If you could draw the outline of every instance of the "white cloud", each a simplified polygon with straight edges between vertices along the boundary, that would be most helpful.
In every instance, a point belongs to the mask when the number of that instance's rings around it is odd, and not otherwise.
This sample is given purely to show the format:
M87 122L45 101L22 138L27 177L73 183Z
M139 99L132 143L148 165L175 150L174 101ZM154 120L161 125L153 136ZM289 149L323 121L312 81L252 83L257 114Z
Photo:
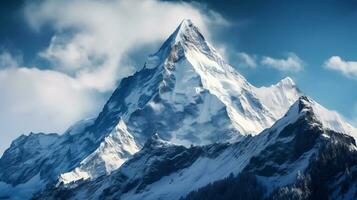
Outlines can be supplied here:
M237 54L237 58L238 66L253 68L256 68L257 66L256 56L254 55L250 55L244 52L240 52L238 53Z
M302 70L304 66L304 62L295 54L293 53L289 53L287 57L284 59L280 59L269 57L266 56L262 58L261 63L261 64L281 71L288 72L297 72Z
M181 2L163 2L155 0L133 0L129 1L113 0L100 1L94 0L66 0L58 1L46 0L28 2L24 9L25 16L31 28L35 31L41 31L50 28L55 32L48 47L38 53L41 58L49 61L51 67L44 71L42 66L35 66L31 68L21 66L21 60L7 52L0 54L0 92L1 96L0 107L0 123L1 131L0 154L3 149L10 144L10 140L22 133L27 133L31 131L61 132L75 121L92 115L102 106L101 95L113 90L118 80L132 73L141 66L132 66L123 61L128 59L128 52L146 45L159 44L170 35L183 19L190 18L199 27L206 37L210 37L207 27L213 24L222 25L227 25L226 21L217 13L199 8L197 4L193 5Z
M11 55L8 51L2 50L0 53L0 69L3 68L11 68L19 66L22 61L22 56L20 55L15 56Z
M30 131L39 132L58 132L60 133L66 129L68 125L80 119L84 116L91 116L99 108L95 105L101 105L102 103L92 90L85 87L76 80L62 73L51 70L41 70L34 68L13 67L0 70L0 90L1 96L0 111L0 121L1 133L0 152L5 149L16 136L22 133L29 133Z
M346 61L341 58L342 57L336 56L332 56L332 57L328 59L325 63L325 67L328 69L334 70L339 72L346 76L346 77L353 78L357 79L357 61Z
M44 51L40 53L40 56L52 62L56 69L72 75L79 80L85 85L103 91L107 91L112 89L118 79L128 75L134 71L135 67L126 65L122 62L127 53L136 46L164 40L175 29L179 22L186 18L190 18L208 37L207 25L212 22L220 24L226 23L222 17L216 13L210 11L208 16L198 9L189 4L181 2L180 3L164 2L153 0L148 0L144 1L138 0L125 1L119 0L100 1L94 0L78 0L74 1L64 0L62 1L45 1L39 4L33 3L29 4L26 9L26 16L32 28L39 30L47 24L57 31L48 48Z

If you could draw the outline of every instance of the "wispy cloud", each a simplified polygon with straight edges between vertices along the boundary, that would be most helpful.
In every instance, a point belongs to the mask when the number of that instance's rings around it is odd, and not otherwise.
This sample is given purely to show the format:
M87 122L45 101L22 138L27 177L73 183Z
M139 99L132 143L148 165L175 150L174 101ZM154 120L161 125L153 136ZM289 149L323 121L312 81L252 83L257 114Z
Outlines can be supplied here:
M46 0L42 1L28 1L24 9L24 16L31 28L35 31L47 31L49 27L54 33L48 47L37 54L42 58L50 62L50 66L45 71L43 66L27 66L21 63L17 57L7 52L0 53L0 92L1 96L0 113L0 122L2 141L0 145L0 152L5 141L9 145L11 139L20 134L32 131L61 132L72 123L85 117L92 116L102 104L102 95L107 93L114 89L118 80L132 73L141 66L133 66L127 63L128 52L146 45L159 44L169 35L184 18L190 18L201 30L206 36L210 38L209 25L218 24L226 25L226 21L219 14L212 11L205 11L196 4L192 4L181 2L166 2L155 0L142 1L138 0L125 1L119 0L108 0L104 1L90 0L65 0L59 1Z
M11 68L18 67L22 62L22 56L20 55L13 56L11 53L3 49L3 50L0 51L0 69L3 68Z
M239 52L238 54L237 52L236 58L238 65L239 66L251 68L256 68L257 66L257 56L253 55L250 55L244 52Z
M124 1L120 0L98 1L94 0L60 1L53 1L47 0L40 3L30 3L26 8L26 15L29 23L33 29L39 30L47 24L57 32L53 37L49 46L46 50L40 53L40 56L50 61L55 69L74 76L78 80L89 87L103 91L111 90L114 86L117 80L130 74L138 68L123 63L129 51L138 46L160 41L164 40L176 27L180 21L186 18L190 18L209 37L208 25L212 23L221 24L226 24L224 20L218 13L201 11L198 7L187 3L164 2L155 0L143 1L138 0Z
M265 56L262 58L260 63L263 65L279 70L285 72L296 72L300 71L304 68L304 64L303 60L298 57L295 53L289 53L287 57L285 58L274 58L266 56Z
M49 132L62 131L70 124L80 119L85 116L92 116L97 109L97 105L101 105L101 99L96 95L96 91L83 85L75 79L63 73L52 70L41 70L35 67L29 68L21 66L21 57L17 56L12 56L8 51L3 51L0 55L0 90L1 96L0 111L0 122L1 132L0 153L9 146L14 137L20 134L32 131L37 132Z
M325 62L324 66L328 69L337 71L341 73L345 76L349 78L352 78L357 79L357 61L346 61L341 58L342 57L337 56L333 56L326 61Z

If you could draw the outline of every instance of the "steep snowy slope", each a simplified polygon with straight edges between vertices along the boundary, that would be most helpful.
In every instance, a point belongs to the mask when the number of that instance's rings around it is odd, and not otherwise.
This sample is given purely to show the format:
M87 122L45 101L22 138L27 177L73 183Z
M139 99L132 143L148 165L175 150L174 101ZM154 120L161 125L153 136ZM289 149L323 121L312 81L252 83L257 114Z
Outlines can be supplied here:
M27 136L21 136L12 143L9 149L5 151L0 161L0 197L8 197L11 199L30 199L33 193L42 189L45 185L49 183L53 184L57 182L58 176L63 173L61 180L65 182L71 179L76 180L80 178L87 178L109 173L130 157L134 153L139 149L132 137L125 129L125 124L121 122L109 135L103 135L101 140L95 138L91 133L90 128L95 121L91 119L82 121L69 128L67 132L60 136L56 134L31 134ZM99 141L103 141L99 143L99 147L95 144ZM74 169L73 173L65 173Z
M260 188L264 188L261 198L272 196L281 199L291 198L303 191L300 184L303 180L308 190L307 197L313 197L323 190L327 190L322 195L334 196L338 199L350 198L357 194L346 194L355 191L353 187L357 182L357 174L352 179L346 178L349 169L354 170L357 166L357 149L355 141L350 132L342 133L337 132L341 126L348 125L342 121L334 121L336 126L326 127L321 119L335 114L325 109L324 116L318 116L322 113L314 111L323 107L307 97L301 97L289 110L284 117L275 123L272 127L253 137L249 137L235 144L214 144L201 147L197 146L189 148L164 143L156 138L149 140L142 150L129 160L119 169L110 175L101 177L93 181L82 182L75 188L53 187L36 197L40 199L53 199L53 197L63 197L67 199L79 199L84 197L90 199L111 199L115 198L128 199L177 199L212 182L223 179L231 174L242 176L250 174L255 182L259 182ZM200 193L190 195L194 200L204 194ZM351 181L347 186L340 183ZM244 182L240 185L249 184L249 182ZM215 194L211 194L213 200Z
M288 78L268 88L256 88L251 85L239 74L223 61L221 57L205 40L197 28L188 20L184 20L176 30L161 47L157 53L149 57L143 69L132 76L123 80L108 102L99 116L94 126L95 134L101 135L103 130L111 130L121 119L128 125L128 129L134 136L138 143L142 145L151 134L159 132L162 137L175 143L187 145L194 144L205 144L215 142L233 141L242 135L254 134L271 125L274 121L282 116L287 109L298 97L300 93L292 80ZM86 175L78 176L81 171L77 171L74 179L68 177L68 182L88 177ZM275 97L273 102L268 101Z
M230 66L223 61L221 56L215 50L204 38L197 28L188 20L184 20L156 53L150 57L143 68L131 76L123 79L97 118L83 121L73 126L64 134L60 136L30 135L21 137L13 143L0 159L0 196L17 195L20 186L28 184L35 179L38 184L26 193L29 199L32 192L40 190L48 183L70 183L84 179L92 179L104 175L109 174L116 169L134 153L140 149L148 138L155 133L159 133L162 138L176 144L182 144L186 146L193 144L197 145L240 140L247 134L256 134L273 124L288 108L297 99L300 94L292 81L283 81L274 86L267 88L257 88L253 86ZM39 145L35 148L30 148L35 137L40 137L36 143L50 139L52 145ZM274 96L274 102L270 101L269 95Z
M104 112L98 118L98 126L109 128L116 124L120 118L124 120L129 129L142 145L151 134L158 132L165 139L180 144L205 144L214 142L234 140L241 135L256 134L270 126L285 113L288 107L301 95L292 80L280 82L276 87L260 89L253 86L230 66L224 62L222 58L216 51L204 38L195 25L189 20L184 20L176 30L155 54L149 57L143 69L138 72L131 77L124 79L107 104ZM273 95L278 103L269 101L268 95Z
M284 109L279 109L282 108L290 107L293 101L294 103L298 98L300 93L299 90L293 80L289 77L287 77L275 85L273 85L269 87L264 87L256 88L256 93L258 97L269 110L276 118L279 118L285 114L286 110Z
M60 175L59 182L63 182L65 184L82 179L95 178L105 174L109 174L113 171L120 167L130 156L139 151L139 148L134 139L127 130L126 126L123 121L120 121L113 131L101 142L98 148L81 162L79 167L76 167L73 171L66 173Z
M42 188L44 184L41 177L48 176L50 172L45 169L49 166L42 165L43 161L48 155L48 149L61 137L56 134L47 134L39 133L37 134L31 133L27 136L23 135L13 141L10 148L5 151L0 161L0 199L13 199L18 200L25 199L29 199L32 193L38 191L38 188Z
M195 192L192 192L184 199L189 200L194 200L203 199L207 200L228 199L274 199L278 200L293 199L344 199L349 200L357 198L357 153L356 140L348 134L336 132L342 126L349 125L336 118L336 113L328 111L324 108L308 98L304 98L299 104L299 117L296 122L288 125L279 133L277 142L269 146L251 159L249 163L238 176L224 179L202 188ZM335 124L332 126L326 127L327 122ZM337 121L330 120L334 117ZM323 113L318 110L323 109Z
M223 61L221 57L204 39L200 32L189 20L185 20L154 55L149 57L143 69L139 71L132 76L124 79L107 103L91 128L95 137L103 135L103 130L110 131L122 120L127 124L129 132L133 134L137 144L142 145L151 134L159 132L162 137L175 143L187 145L194 144L205 144L215 142L233 141L242 135L258 133L262 129L270 126L273 121L281 116L292 103L297 99L300 94L292 80L279 82L278 84L265 89L255 88ZM60 176L65 183L92 176L77 168L72 172ZM271 103L267 101L268 95L276 96L277 102ZM266 106L261 103L258 97L268 105ZM112 165L119 167L121 162Z

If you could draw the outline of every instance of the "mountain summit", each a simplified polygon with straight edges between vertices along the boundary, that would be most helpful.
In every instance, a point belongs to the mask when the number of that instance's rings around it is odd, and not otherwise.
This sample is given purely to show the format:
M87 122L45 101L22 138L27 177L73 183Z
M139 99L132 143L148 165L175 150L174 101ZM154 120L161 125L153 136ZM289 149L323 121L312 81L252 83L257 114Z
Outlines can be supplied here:
M204 38L197 27L189 20L184 20L174 32L164 43L156 53L149 57L143 69L139 71L132 76L124 79L107 103L96 124L107 126L104 128L111 129L120 118L127 124L130 131L141 145L154 133L159 133L163 139L179 144L189 145L194 144L205 144L222 141L234 141L245 135L258 133L265 128L270 126L283 115L290 105L301 95L294 85L288 86L291 82L286 81L267 88L257 88L248 83L246 79L225 62L219 54ZM273 103L269 100L271 97L277 99ZM95 130L101 130L101 127L96 127Z
M242 141L247 135L257 135L264 129L269 127L285 113L301 94L293 81L289 78L269 87L256 88L252 85L230 65L226 63L216 50L209 44L196 26L189 20L184 20L155 54L149 56L143 68L132 75L122 80L119 85L96 118L79 122L69 129L62 135L54 134L50 136L39 134L31 134L27 136L22 136L11 144L10 148L6 150L0 160L0 197L14 194L24 199L33 193L43 189L45 185L67 185L71 187L82 181L94 180L102 176L111 174L143 147L145 143L156 132L163 140L175 145L190 146ZM36 143L36 148L30 148Z
M163 44L159 50L155 55L161 57L169 58L170 61L178 60L180 56L182 57L187 50L193 48L198 49L203 52L206 51L211 51L208 44L198 28L188 19L184 19L176 29L170 36Z

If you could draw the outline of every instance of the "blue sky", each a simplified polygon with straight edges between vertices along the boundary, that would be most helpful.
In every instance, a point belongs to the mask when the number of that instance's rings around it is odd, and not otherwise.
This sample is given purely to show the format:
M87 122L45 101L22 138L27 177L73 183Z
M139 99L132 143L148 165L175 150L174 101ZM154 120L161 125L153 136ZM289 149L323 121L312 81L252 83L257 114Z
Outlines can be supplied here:
M154 53L163 41L184 18L191 18L229 62L253 84L259 86L272 84L287 76L292 77L303 92L312 97L327 108L338 111L350 121L356 124L357 118L357 36L357 1L333 1L329 0L299 1L212 1L130 1L110 0L106 1L86 0L37 1L11 0L3 2L0 8L0 107L1 111L0 116L0 154L16 136L30 132L63 132L69 125L78 120L96 115L120 79L141 68L148 54Z
M327 70L323 64L332 56L339 56L347 61L356 61L357 28L355 24L357 19L357 1L313 1L258 1L244 1L240 4L222 5L209 4L229 20L237 22L235 26L229 27L230 30L220 35L224 43L234 52L238 51L260 56L270 56L274 58L283 58L288 52L292 52L305 62L304 69L298 72L280 72L260 65L254 69L241 69L233 54L229 59L249 80L257 85L266 85L277 81L287 75L293 77L301 90L315 99L328 108L337 110L349 118L353 118L357 115L354 107L357 102L357 87L356 74L350 78L335 70Z

